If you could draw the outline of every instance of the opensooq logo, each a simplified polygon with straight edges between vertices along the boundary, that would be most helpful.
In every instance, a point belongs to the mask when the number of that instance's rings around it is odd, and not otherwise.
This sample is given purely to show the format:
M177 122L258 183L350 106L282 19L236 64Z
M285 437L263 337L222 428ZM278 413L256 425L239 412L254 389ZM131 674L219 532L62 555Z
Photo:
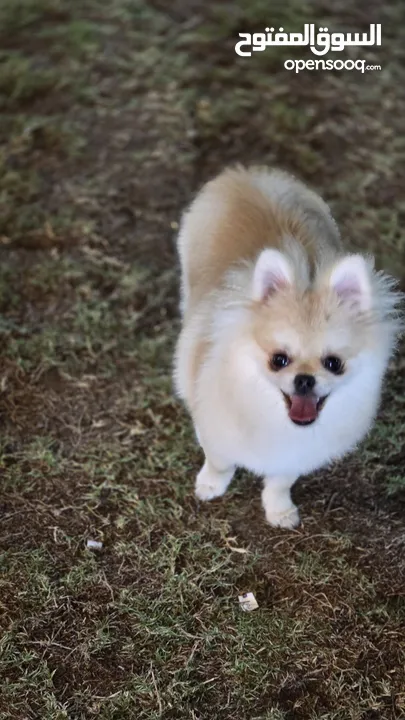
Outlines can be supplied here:
M283 27L279 28L279 32L273 36L274 28L265 28L265 33L239 33L240 40L235 47L235 52L241 56L251 56L253 51L264 51L267 47L278 46L297 46L301 47L309 46L312 52L319 56L324 55L330 51L340 51L349 46L381 46L381 24L371 24L369 33L329 33L328 28L320 28L316 34L315 29L315 24L304 24L304 33L285 33ZM245 52L242 48L248 48Z

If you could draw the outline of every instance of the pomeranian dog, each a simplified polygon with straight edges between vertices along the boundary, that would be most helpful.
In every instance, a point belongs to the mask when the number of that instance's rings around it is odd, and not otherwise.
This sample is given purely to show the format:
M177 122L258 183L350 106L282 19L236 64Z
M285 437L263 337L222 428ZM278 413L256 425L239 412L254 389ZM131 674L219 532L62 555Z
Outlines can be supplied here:
M262 500L268 523L290 529L299 524L299 512L292 502L290 491L298 476L314 471L351 451L368 432L378 409L382 382L401 325L397 310L400 297L392 278L374 270L373 258L343 252L338 229L325 202L298 180L279 170L236 167L226 170L203 187L182 219L177 243L182 273L181 307L183 323L175 357L175 387L193 418L197 438L205 453L205 462L196 479L196 497L206 501L224 494L238 465L264 477Z

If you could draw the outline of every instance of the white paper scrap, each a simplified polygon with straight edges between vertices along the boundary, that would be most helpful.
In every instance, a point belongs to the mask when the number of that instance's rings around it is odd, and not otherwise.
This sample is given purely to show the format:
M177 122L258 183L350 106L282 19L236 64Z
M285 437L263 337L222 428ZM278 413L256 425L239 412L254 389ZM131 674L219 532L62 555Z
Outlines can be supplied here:
M244 612L250 612L258 608L259 606L253 593L249 592L243 595L238 596L239 603L241 608Z
M103 544L101 541L91 540L93 539L88 539L86 545L87 548L90 549L96 550L100 550L103 548Z

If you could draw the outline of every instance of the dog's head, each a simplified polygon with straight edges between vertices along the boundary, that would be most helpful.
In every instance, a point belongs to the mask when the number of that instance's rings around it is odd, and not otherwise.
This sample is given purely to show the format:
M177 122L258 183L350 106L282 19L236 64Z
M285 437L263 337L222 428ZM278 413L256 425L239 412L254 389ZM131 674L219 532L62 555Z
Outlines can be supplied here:
M293 262L283 252L267 248L260 255L254 267L252 287L252 317L251 330L254 341L260 349L260 356L269 382L279 390L283 398L289 419L297 425L306 426L315 422L331 396L337 393L364 371L365 363L378 362L384 371L398 325L391 315L399 295L393 291L392 282L385 276L374 273L372 263L360 255L348 255L315 270L315 277L309 282L308 268ZM352 412L349 403L347 413Z

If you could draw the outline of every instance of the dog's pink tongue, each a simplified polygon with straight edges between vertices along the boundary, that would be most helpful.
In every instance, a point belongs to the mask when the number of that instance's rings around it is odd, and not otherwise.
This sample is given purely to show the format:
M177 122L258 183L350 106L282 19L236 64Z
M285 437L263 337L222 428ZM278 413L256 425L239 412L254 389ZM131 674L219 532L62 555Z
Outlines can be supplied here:
M309 396L291 395L291 405L289 413L289 417L294 421L303 422L307 422L315 420L318 414L317 409L317 398L314 396Z

